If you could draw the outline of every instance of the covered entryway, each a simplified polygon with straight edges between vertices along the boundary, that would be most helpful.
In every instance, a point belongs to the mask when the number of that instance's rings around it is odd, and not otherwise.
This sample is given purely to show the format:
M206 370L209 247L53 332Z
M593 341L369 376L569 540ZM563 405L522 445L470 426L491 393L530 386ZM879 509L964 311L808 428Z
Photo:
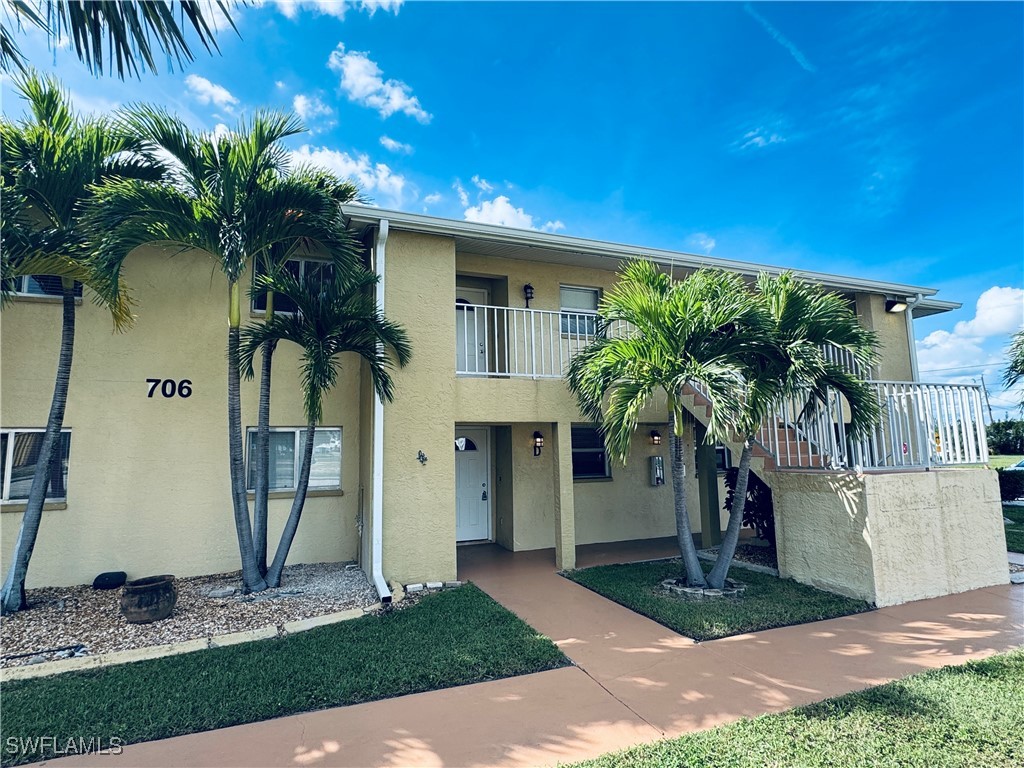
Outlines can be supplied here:
M456 524L456 542L485 541L492 539L491 522L491 502L493 494L490 485L490 429L478 427L474 428L457 428L455 436Z

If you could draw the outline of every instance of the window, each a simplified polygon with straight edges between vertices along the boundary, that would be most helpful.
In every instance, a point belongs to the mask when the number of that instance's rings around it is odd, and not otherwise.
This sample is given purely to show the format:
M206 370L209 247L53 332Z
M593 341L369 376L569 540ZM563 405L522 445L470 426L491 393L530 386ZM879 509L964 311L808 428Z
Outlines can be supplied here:
M720 445L716 445L716 468L719 473L727 471L732 465L731 452L727 447Z
M269 490L295 490L301 467L302 450L307 430L303 428L272 428L270 432ZM314 438L314 446L310 470L309 489L341 489L341 428L316 428ZM257 428L248 428L248 489L253 490L255 486L255 464L253 460L256 444Z
M611 478L611 473L603 438L596 426L590 425L572 425L571 432L572 467L574 480L582 479Z
M19 296L46 296L59 297L63 296L62 282L60 277L45 275L33 275L14 278L7 281L7 289ZM81 283L75 282L74 287L74 295L80 299L83 295Z
M44 429L0 430L0 481L3 502L27 502L36 469L44 435ZM46 494L46 500L65 500L67 495L68 465L71 440L70 430L62 430L60 440L52 457Z
M598 304L600 293L597 289L570 287L563 286L560 290L561 320L561 333L568 334L595 335L596 325Z
M301 283L310 283L314 285L320 285L334 278L334 267L332 263L320 260L300 258L288 260L285 265L286 270ZM274 312L293 313L297 310L293 301L275 293L274 302ZM252 312L266 312L266 291L257 292L253 291ZM254 286L255 279L266 273L263 258L257 258L254 272Z

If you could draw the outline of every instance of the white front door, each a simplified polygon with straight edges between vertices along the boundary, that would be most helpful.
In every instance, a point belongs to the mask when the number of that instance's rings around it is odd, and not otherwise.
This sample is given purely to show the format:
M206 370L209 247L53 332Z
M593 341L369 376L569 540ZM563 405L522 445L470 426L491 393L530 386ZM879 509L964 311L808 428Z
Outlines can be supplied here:
M467 305L486 305L489 299L487 290L483 289L456 287L456 329L457 371L463 373L488 373L488 335L486 310Z
M456 540L461 541L489 540L491 536L491 500L489 454L489 430L482 428L457 428L455 434L456 468Z

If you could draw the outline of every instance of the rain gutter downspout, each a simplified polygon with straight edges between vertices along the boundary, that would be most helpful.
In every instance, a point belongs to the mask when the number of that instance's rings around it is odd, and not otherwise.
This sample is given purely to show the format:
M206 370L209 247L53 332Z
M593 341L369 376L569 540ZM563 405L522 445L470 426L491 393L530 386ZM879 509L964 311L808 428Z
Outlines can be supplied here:
M916 383L920 381L920 377L915 339L913 329L913 308L923 300L923 294L918 293L915 298L907 298L906 324L909 348L911 367L912 381Z
M384 408L382 398L374 389L374 400L372 451L372 529L371 552L371 578L380 598L381 603L390 603L392 598L390 589L383 575L382 562L383 541L382 534L383 521L384 447ZM374 267L378 280L376 287L376 302L380 313L384 312L385 286L385 258L386 246L389 230L389 221L381 218L376 236Z

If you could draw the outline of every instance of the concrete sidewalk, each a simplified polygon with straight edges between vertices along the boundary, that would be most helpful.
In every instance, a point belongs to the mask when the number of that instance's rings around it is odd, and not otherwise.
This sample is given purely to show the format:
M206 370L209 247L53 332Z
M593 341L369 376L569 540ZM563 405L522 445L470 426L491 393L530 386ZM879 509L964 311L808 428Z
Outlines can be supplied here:
M512 554L491 545L460 549L460 578L468 578L556 642L577 666L521 677L311 713L127 747L123 756L65 758L60 765L155 766L423 766L546 765L583 759L636 744L804 704L937 667L989 656L1024 644L1024 586L995 587L827 621L696 644L555 574L551 551ZM581 566L671 554L671 542L651 542L633 552L636 545L580 548Z

